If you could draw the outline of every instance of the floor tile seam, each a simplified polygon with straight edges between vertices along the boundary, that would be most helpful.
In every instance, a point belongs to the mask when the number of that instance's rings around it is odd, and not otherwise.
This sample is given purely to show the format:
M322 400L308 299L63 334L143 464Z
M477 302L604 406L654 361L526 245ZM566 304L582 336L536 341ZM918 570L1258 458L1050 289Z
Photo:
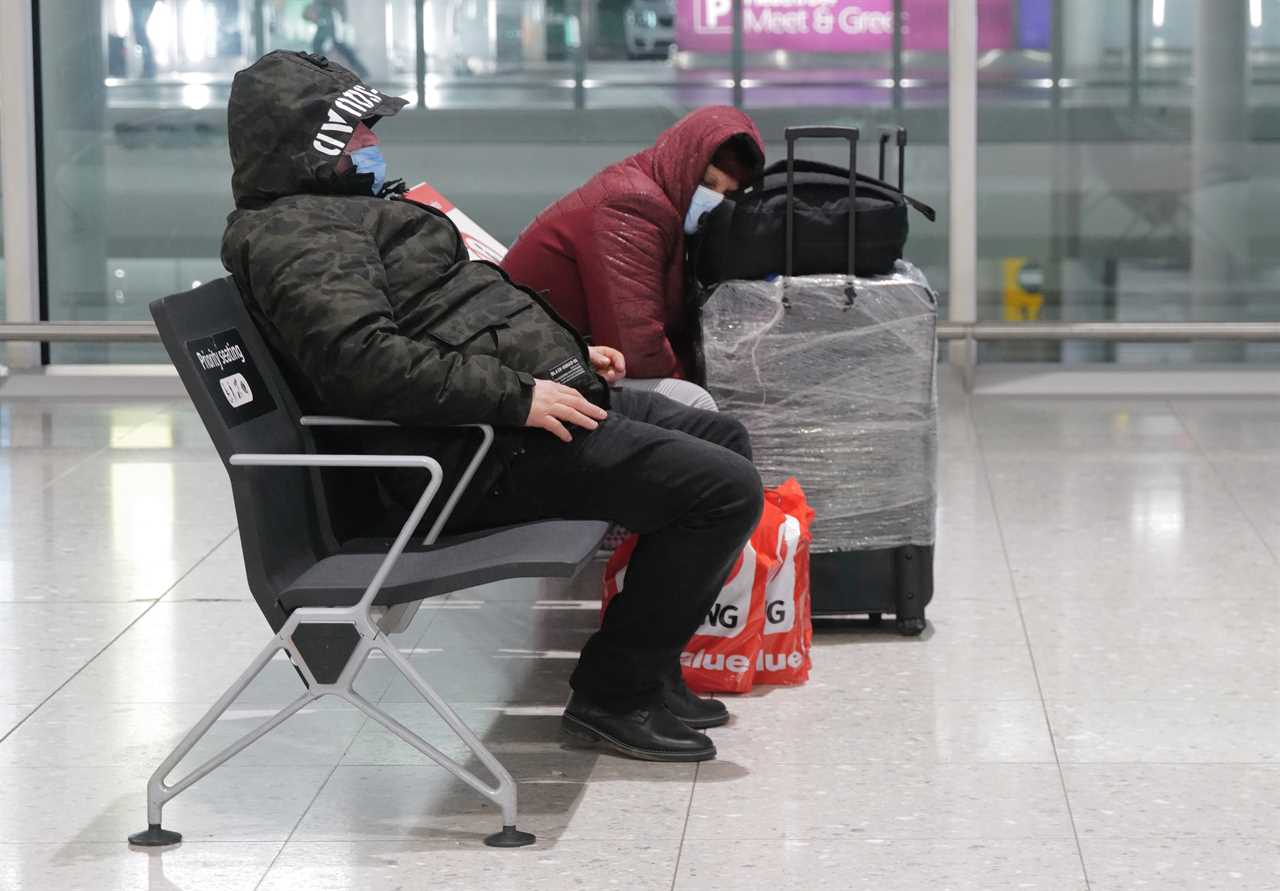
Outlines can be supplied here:
M234 533L234 529L176 579L164 593L140 612L137 616L85 661L67 678L37 704L33 710L26 715L16 724L0 735L0 745L22 726L46 704L71 683L159 604L165 595L184 580L228 538Z
M1273 452L1263 451L1257 448L1251 448L1237 449L1203 446L1204 454L1211 460L1235 461L1252 464L1275 465L1280 462L1280 457Z
M679 881L681 864L691 816L693 803L697 788L697 783L701 768L701 763L695 762L692 780L690 784L689 795L680 838L677 848L675 862L673 866L672 879L670 891L675 891Z
M434 652L413 655L429 656L444 653L465 654L471 656L483 655L506 662L522 662L556 664L573 662L577 657L568 658L529 656L518 653L504 652L517 648L450 645L434 646L424 638L416 643L413 648L429 649ZM828 646L837 647L853 643L864 643L874 647L882 645L889 649L895 648L896 640L886 640L883 644L879 643L880 634L868 634L859 639L843 640ZM956 653L972 652L972 645L958 641L951 643L937 640L937 645L930 645L930 652ZM984 651L1011 651L1024 647L1024 643L994 643L984 646ZM822 639L827 632L819 631L815 636L814 652L820 654L824 648ZM581 648L582 643L571 646L575 651ZM569 648L548 647L549 651ZM907 640L906 644L910 646L912 641ZM177 602L197 602L193 601L172 601Z
M1223 487L1228 496L1257 538L1276 563L1280 565L1280 556L1263 533L1251 512L1246 509L1235 489L1222 473L1218 464L1199 440L1178 409L1174 401L1170 400L1168 404L1172 413L1186 434L1192 441L1211 469L1215 477Z
M1001 467L1015 471L1040 469L1046 466L1060 467L1068 460L1080 466L1095 467L1105 465L1120 469L1143 468L1184 468L1205 464L1205 453L1192 449L1176 452L1154 452L1135 457L1130 450L1118 449L1114 451L1091 450L1085 447L1081 449L1042 449L1034 455L1022 451L1005 453L997 452L987 456L999 458ZM1018 473L1011 473L1012 477L1029 481L1042 479L1038 476L1023 477Z
M112 449L112 444L109 440L108 444L92 451L63 472L57 475L42 487L42 491L49 488L101 454ZM127 437L142 427L152 422L163 412L172 408L172 403L165 403L144 421L129 428L123 436Z
M1280 759L1269 761L1250 760L1230 761L1217 756L1211 760L1188 761L1174 761L1163 758L1155 761L1135 760L1131 756L1123 759L1111 760L1067 760L1062 762L1062 767L1067 770L1086 769L1095 769L1099 770L1115 768L1136 769L1147 767L1165 769L1219 769L1223 768L1238 769L1243 772L1274 772L1280 769Z
M191 600L165 600L179 585L183 581L195 571L206 564L215 553L234 536L238 534L238 522L225 534L176 581L157 598L156 603L166 602L171 604L181 602L187 603L200 601L199 599ZM220 598L217 602L244 602L247 598L228 598L224 600ZM247 600L254 603L256 609L256 601L251 595Z
M90 700L65 699L61 701L69 705L80 705L93 704L129 706L186 706L209 705L211 700L177 699L173 700L151 699L121 699L117 698L105 699L96 696ZM518 706L553 707L564 708L565 697L553 700L513 703ZM374 705L401 705L418 703L427 704L426 700L418 697L413 699L381 700ZM268 702L247 702L246 707L279 708L286 703ZM339 711L338 707L327 705L317 710L326 711ZM460 703L448 700L449 707L456 708ZM225 686L229 686L232 681L228 681Z
M1025 844L1029 842L1053 842L1071 844L1074 838L1068 834L1021 835L908 835L877 835L851 834L846 838L834 838L830 835L808 834L743 834L734 832L733 840L759 842L792 841L828 844L841 842L862 843L906 842L947 843L979 842L1013 844ZM291 840L287 845L402 843L408 842L429 843L448 840L443 834L438 836L433 833L413 835L344 836L328 835L308 836ZM626 842L645 843L657 840L667 842L676 841L678 836L657 836L636 831L636 835L592 833L557 833L553 830L544 830L538 836L538 842L558 843L601 842ZM725 833L688 836L684 841L692 845L708 842L725 843ZM477 837L473 845L478 848L482 845ZM675 869L678 876L679 860ZM235 843L230 840L221 843Z
M315 793L291 828L287 837L255 887L256 891L262 886L284 849L294 838L296 834L335 775L342 766L351 750L372 720L367 714L360 710L363 720L336 761L331 767L323 782L318 785ZM416 648L437 617L433 614L426 623L426 627L409 649ZM394 682L394 674L373 705L380 706L385 696ZM368 664L368 659L361 668L362 672ZM433 766L440 770L439 765L432 762ZM421 700L430 708L431 703ZM388 641L395 647L395 642ZM403 675L397 670L395 674Z
M174 707L208 705L209 700L181 699L161 699L107 698L95 697L83 700L65 699L61 701L69 705L100 704L106 706L170 706ZM1038 699L1024 696L1004 699L994 698L977 699L959 698L946 698L934 700L916 700L914 704L922 706L931 703L935 705L962 704L997 706L1019 703L1040 703ZM523 708L552 708L563 709L568 694L552 699L511 701L506 704L510 707ZM430 705L420 697L397 699L382 698L373 704L385 706L399 706L415 704ZM901 703L901 699L892 697L856 699L842 696L842 702L877 704ZM456 709L461 706L490 705L486 702L446 699L449 706ZM244 706L265 708L282 704L277 703L249 701ZM1102 700L1110 703L1126 703L1147 701L1139 699L1124 699L1120 700ZM1258 702L1257 698L1243 697L1233 697L1233 701L1248 702ZM1076 700L1063 700L1055 698L1049 701L1072 705ZM31 703L0 703L27 708ZM325 706L319 710L337 710L336 707ZM1172 702L1176 700L1157 700L1163 702Z
M0 598L0 604L28 604L52 606L58 606L66 604L103 604L156 603L163 595L153 598L120 600L114 599L70 599L63 598L51 599L10 599Z
M1147 697L1126 696L1116 697L1103 696L1091 698L1087 701L1110 704L1128 704L1152 702L1194 704L1226 702L1232 704L1249 703L1274 705L1280 694L1268 694L1264 696L1241 694L1222 694L1213 696L1207 700L1202 697L1191 696L1175 699L1151 699ZM1044 701L1051 704L1079 704L1081 697L1046 696Z
M203 706L207 709L215 700L208 699L202 700L192 700L188 699L176 700L103 699L98 696L91 699L78 700L74 699L64 699L59 702L69 705L80 705L99 704L109 706L169 706L173 707L192 706ZM270 708L278 710L288 704L269 702L259 703L249 702L244 704L249 707ZM336 706L324 706L316 711L340 711ZM228 681L224 688L230 686L234 679ZM251 653L245 662L253 657Z
M1126 605L1137 607L1173 603L1199 603L1264 604L1273 606L1277 603L1274 595L1248 593L1240 596L1224 596L1220 594L1180 595L1161 592L1160 595L1148 595L1136 600L1127 601ZM1097 597L1087 595L1073 596L1073 603L1084 603L1116 604L1115 598ZM1017 595L1019 603L1047 599L1047 595L1039 594Z
M254 887L254 891L258 891L279 859L285 848L293 840L294 836L343 762L344 759L360 736L371 719L362 711L363 720L360 725L352 735L347 745L330 769L324 780L318 785L315 793L291 828L288 835L281 844L280 848L267 865L262 876Z
M455 850L474 851L479 855L498 856L512 856L486 848L482 840L487 831L481 828L472 838L459 838L446 827L432 827L433 830L415 835L393 836L340 836L328 835L306 836L292 840L286 845L396 844L417 843L425 846L450 842L459 842L459 847ZM677 841L678 837L648 834L623 835L613 834L562 835L553 830L538 830L536 825L533 830L539 847L532 848L530 852L545 851L561 843L571 844L590 843L626 843L652 848L655 842L669 843ZM549 886L558 891L561 886ZM416 885L403 887L417 889Z
M253 887L255 891L259 891L289 844L288 840L277 843L279 846L275 853L265 867L260 877Z
M1180 770L1213 769L1228 769L1233 771L1273 773L1280 770L1280 761L1159 761L1137 760L1093 761L1066 760L1061 762L1062 767L1073 770L1110 770L1148 768L1172 768ZM972 769L985 768L1042 768L1057 766L1055 762L1044 760L962 760L934 761L921 759L873 761L841 759L841 765L890 770L905 767ZM56 770L80 772L119 768L119 762L102 764L80 763L70 766L63 763L7 763L0 763L0 771L41 770ZM336 766L347 768L361 767L441 769L423 754L423 761L338 761ZM335 766L329 758L322 762L308 763L295 760L281 763L245 761L237 762L238 767L257 769L293 767L309 770ZM783 760L770 760L769 767L802 767L812 765L812 760ZM579 784L589 781L548 776L545 783L560 782ZM542 752L524 753L530 755L552 754L562 751L557 745ZM653 778L638 776L623 778L618 781L646 781ZM363 725L354 735L359 738ZM731 761L725 761L721 764L738 764ZM466 747L460 740L457 745Z
M516 771L512 776L519 786L532 788L568 786L584 788L591 785L630 783L660 784L670 786L692 782L692 777L666 775L657 777L635 776L608 777L600 776L589 776L573 777L542 774L527 774ZM402 772L411 768L417 773L429 772L440 779L458 783L458 790L472 788L433 761L412 764L338 764L339 768L347 775L367 773L369 768L384 767ZM456 759L446 750L445 755L475 773L468 764L482 768L483 764L471 752L468 758Z
M743 834L735 832L733 836L734 840L765 841L808 841L825 843L892 842L908 841L931 842L959 842L963 841L1014 842L1038 841L1073 842L1075 838L1070 834L1053 833L1020 835L962 834L907 834L900 835L872 834L852 834L843 838L834 838L830 835L811 835L807 833L795 834L785 832L781 834ZM695 835L689 836L689 841L725 841L724 835Z
M1022 843L1028 840L1072 842L1072 836L1037 836L1029 839L1005 836L909 836L866 835L844 838L784 834L757 837L734 835L735 839L754 841L784 841L817 842L825 845L910 842L948 842L961 841ZM358 846L386 843L452 841L444 838L436 840L419 836L367 836L338 839L317 839L301 838L286 842L278 840L259 841L230 838L207 838L184 840L183 847L296 846L313 846L335 844ZM1090 841L1110 841L1129 842L1162 839L1174 840L1272 842L1280 845L1272 836L1222 832L1218 833L1190 834L1172 831L1140 836L1088 836ZM87 847L119 850L119 839L64 842L60 847L69 848ZM38 848L47 852L49 842L0 839L0 848ZM547 841L590 842L606 839L576 834L568 838L545 836ZM692 842L725 840L722 836L695 836L687 839ZM644 841L641 836L631 841Z
M1141 643L1118 643L1113 646L1094 645L1094 652L1141 652L1157 649L1168 649L1174 646L1186 646L1190 642L1186 640L1171 640L1163 642ZM1280 654L1280 632L1272 635L1276 640L1260 640L1250 643L1250 647L1266 650L1268 655L1275 655ZM1188 652L1186 658L1197 658L1203 661L1205 655L1211 655L1202 653ZM1069 652L1084 654L1091 651L1083 647L1073 648ZM1054 647L1046 642L1045 647L1054 649L1060 652L1066 649L1062 647ZM1220 654L1211 654L1214 660L1221 658Z
M1040 697L1042 715L1056 766L1063 801L1074 838L1077 856L1086 890L1092 888L1085 858L1055 735L1026 619L1018 593L1018 586L1011 562L1000 510L988 462L986 445L977 421L973 413L973 404L971 398L968 402L968 415L976 437L978 458L989 505L993 514L1010 587L1022 629L1024 642L1038 693Z
M279 771L285 768L297 768L303 772L335 766L330 759L313 762L296 760L282 761L269 760L265 761L239 760L234 763L241 769ZM0 770L20 770L43 771L56 770L66 770L65 766L52 763L0 763ZM75 769L96 772L119 768L119 763L95 764L90 762L76 765ZM151 772L137 774L145 779ZM209 758L214 753L209 753ZM228 764L233 762L223 762Z
M1035 767L1044 768L1056 767L1055 762L1044 760L1013 761L1009 760L974 760L932 761L918 758L910 760L862 761L854 759L840 759L841 766L895 770L906 767L951 768L970 770L990 767L1029 768ZM420 761L371 761L357 760L341 762L339 766L346 768L356 767L365 768L377 767L396 768L430 768L437 765L423 754ZM580 785L590 781L561 777L526 777L524 781L544 783L564 783ZM813 760L798 760L778 759L769 761L769 768L778 767L785 768L812 766ZM541 751L510 753L514 755L537 756L559 753L563 750L549 738L548 742L555 746ZM604 782L651 781L653 777L638 776L604 780ZM0 764L0 768L12 768L21 766L48 767L57 765L8 765ZM720 763L740 766L737 762L727 760ZM718 784L720 780L708 780Z
M440 610L435 610L425 622L425 627L412 640L407 647L399 646L388 638L394 647L402 652L408 660L412 660L413 656L412 652L404 652L405 650L412 651L421 648L422 643L431 627L436 623ZM374 705L380 706L387 702L385 698L391 691L397 679L403 679L407 685L408 681L397 667L391 665L392 669L386 685L373 702ZM430 703L419 695L416 700L430 707ZM390 665L390 661L383 655L382 660ZM430 680L424 677L423 680L430 684ZM416 615L422 616L421 608ZM453 703L447 703L452 707Z
M1025 696L1006 699L956 699L952 698L935 700L935 704L959 703L996 706L1013 703L1035 703L1039 701ZM511 705L522 707L553 707L563 709L568 697L567 685L565 695L554 699L512 701ZM851 699L842 695L842 701L865 703L901 703L901 699L888 696L876 699ZM381 699L379 705L403 705L425 701L419 698L411 698ZM451 707L468 704L461 701L447 700ZM136 704L145 704L137 701L125 700L121 703ZM180 703L152 703L156 704L182 704ZM397 697L401 695L397 692Z
M538 701L513 701L509 699L458 699L449 701L452 707L477 707L500 706L507 708L547 707L554 706L562 709L565 699ZM1021 702L1026 703L1038 703L1042 700L1038 697L998 698L986 697L977 700L966 697L949 698L933 700L942 703L970 703L985 704ZM883 703L888 702L901 703L900 699L888 697L880 698L867 698L849 697L841 690L841 702ZM752 702L766 697L760 697L744 700L736 700L722 694L698 694L717 699L732 707L743 702ZM392 704L400 705L418 702L429 707L429 703L424 700L395 700ZM819 708L819 703L808 703ZM917 704L924 704L922 700Z
M181 847L210 846L242 846L246 844L262 846L284 844L275 840L261 841L251 841L212 839L204 839L188 840L184 839ZM59 843L58 848L97 847L120 849L120 843L118 839L104 840L98 841L72 841ZM51 844L47 841L19 841L0 839L0 847L39 847L47 851Z
M1150 704L1162 706L1171 706L1194 705L1208 700L1234 706L1250 704L1275 706L1280 703L1280 695L1268 693L1265 697L1257 696L1223 696L1207 690L1204 699L1177 699L1156 697L1119 699L1107 698L1092 698L1082 694L1073 696L1055 695L1047 696L1045 702L1052 707L1078 707L1092 703L1107 705L1121 705Z

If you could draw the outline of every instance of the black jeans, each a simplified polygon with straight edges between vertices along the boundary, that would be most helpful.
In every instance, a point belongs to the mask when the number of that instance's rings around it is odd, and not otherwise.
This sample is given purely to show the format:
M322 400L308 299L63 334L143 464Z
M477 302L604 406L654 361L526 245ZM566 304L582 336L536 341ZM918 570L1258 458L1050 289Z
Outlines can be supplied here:
M759 520L763 503L761 480L750 460L750 440L743 425L727 415L686 407L656 393L615 389L607 418L595 432L573 428L574 442L566 444L545 431L530 430L498 490L464 496L449 531L496 526L547 518L609 520L641 535L627 570L624 590L608 607L602 626L586 643L570 682L574 690L604 708L620 712L653 702L678 661L680 652L702 620Z

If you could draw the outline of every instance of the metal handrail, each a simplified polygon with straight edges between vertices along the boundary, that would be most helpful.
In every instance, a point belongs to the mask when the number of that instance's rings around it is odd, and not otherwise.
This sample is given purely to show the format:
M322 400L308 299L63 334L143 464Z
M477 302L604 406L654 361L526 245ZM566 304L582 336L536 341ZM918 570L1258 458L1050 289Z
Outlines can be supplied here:
M150 322L51 322L19 323L5 322L0 324L0 341L37 342L47 343L64 342L91 342L160 343L160 337L154 324Z
M1280 341L1280 322L1126 322L1028 321L959 323L942 321L937 324L938 340L1011 341L1040 340L1057 341L1076 340L1134 342L1227 341L1254 342ZM0 341L37 342L92 342L159 343L159 337L153 322L68 322L0 323Z
M1138 342L1172 342L1204 340L1254 342L1280 341L1280 322L1080 322L1074 321L1028 322L1013 321L967 323L939 322L937 328L938 340L1011 341L1040 340L1064 341L1071 340Z

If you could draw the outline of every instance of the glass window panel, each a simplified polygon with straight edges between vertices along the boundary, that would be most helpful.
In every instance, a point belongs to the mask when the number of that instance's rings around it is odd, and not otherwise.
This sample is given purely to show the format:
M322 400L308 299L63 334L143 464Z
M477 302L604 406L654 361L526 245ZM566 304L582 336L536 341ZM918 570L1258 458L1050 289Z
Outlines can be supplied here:
M423 41L426 69L424 103L426 108L565 108L573 105L574 61L580 30L577 10L565 10L563 0L425 0L423 11ZM403 0L412 23L412 0ZM414 27L410 24L405 33L411 38ZM412 63L412 45L408 57Z
M210 1L46 0L39 5L48 272L48 318L55 320L142 320L151 300L223 274L217 257L226 216L232 208L224 110L232 75L264 49L312 49L323 22L294 0L228 3ZM529 98L549 77L571 71L562 28L559 47L547 31L522 41L522 52L538 56L513 67L476 53L466 73L454 68L447 34L432 43L430 28L454 14L428 0L425 6L429 112L412 107L379 129L394 176L432 181L500 239L509 243L538 211L603 167L647 146L687 108L730 97L723 85L714 96L656 86L624 93L631 104L574 111L572 85L551 84L546 105ZM320 33L323 51L338 57L345 45L380 87L415 98L414 2L349 0L333 13L332 34ZM56 363L165 361L158 347L121 344L57 344L50 353ZM216 24L197 42L190 21Z
M253 48L252 3L234 0L44 0L38 4L44 177L44 224L48 319L77 321L146 319L148 302L223 273L217 257L221 233L231 202L228 187L230 168L225 139L225 103L232 73L247 63ZM49 353L54 362L164 362L163 352L157 346L118 344L53 344Z
M586 103L589 108L669 108L674 115L708 104L732 104L732 90L729 53L724 48L703 46L685 37L697 12L694 5L708 0L588 0L587 54L588 58Z
M1061 34L1054 40L1054 5L1048 0L1022 0L1017 4L1019 48L1003 75L985 78L979 96L979 316L985 319L1164 321L1247 321L1280 319L1280 265L1271 249L1280 229L1269 209L1280 194L1280 165L1276 162L1275 69L1280 47L1280 1L1233 0L1207 5L1202 14L1193 0L1073 0L1060 3ZM996 343L982 346L984 360L1150 363L1277 361L1280 349L1271 344L1202 344ZM1053 72L1064 78L1055 89Z
M894 66L893 0L843 0L824 7L798 1L789 6L748 0L744 10L745 104L766 138L769 161L785 158L783 132L788 125L836 124L860 126L859 170L876 174L878 127L897 124L909 128L906 180L907 192L939 209L939 220L933 224L912 212L907 257L923 269L941 295L945 314L948 279L946 207L948 191L946 86L948 71L947 0L903 0L903 58ZM848 166L848 149L844 143L805 142L797 148L798 156ZM896 155L892 149L886 173L896 182ZM701 40L718 40L727 49L729 36L707 34ZM895 91L895 71L901 70L900 90ZM692 0L710 5L719 0Z
M7 291L5 268L5 250L3 230L3 177L0 177L0 321L4 321L7 317L7 303L6 299Z

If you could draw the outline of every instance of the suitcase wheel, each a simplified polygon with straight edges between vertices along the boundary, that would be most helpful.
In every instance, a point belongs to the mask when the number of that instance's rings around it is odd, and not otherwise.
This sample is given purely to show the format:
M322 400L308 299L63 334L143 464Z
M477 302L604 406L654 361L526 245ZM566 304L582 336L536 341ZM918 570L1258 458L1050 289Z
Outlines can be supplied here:
M900 635L910 637L920 636L926 628L926 620L922 617L917 618L901 618L897 619L897 630Z

